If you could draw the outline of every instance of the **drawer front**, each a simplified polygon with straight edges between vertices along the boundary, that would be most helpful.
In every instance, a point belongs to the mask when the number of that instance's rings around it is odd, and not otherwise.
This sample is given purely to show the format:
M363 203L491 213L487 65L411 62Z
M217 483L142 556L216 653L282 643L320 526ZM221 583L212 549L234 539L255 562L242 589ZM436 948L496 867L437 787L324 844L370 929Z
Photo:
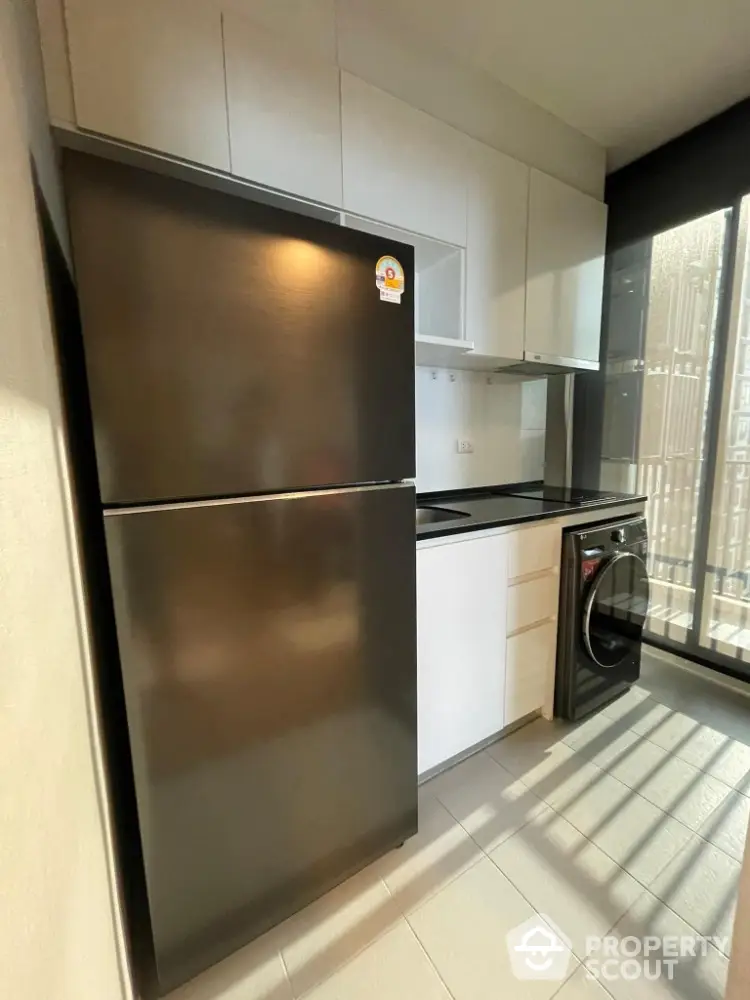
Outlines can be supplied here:
M508 591L507 630L508 635L535 623L543 621L557 615L559 590L559 575L551 572L541 576L510 586Z
M506 649L505 726L511 724L529 713L542 708L545 702L548 688L554 685L554 673L556 654L557 622L551 621L507 639Z
M561 528L557 525L540 525L532 528L518 530L510 534L509 567L509 576L511 580L517 577L559 567L561 558Z

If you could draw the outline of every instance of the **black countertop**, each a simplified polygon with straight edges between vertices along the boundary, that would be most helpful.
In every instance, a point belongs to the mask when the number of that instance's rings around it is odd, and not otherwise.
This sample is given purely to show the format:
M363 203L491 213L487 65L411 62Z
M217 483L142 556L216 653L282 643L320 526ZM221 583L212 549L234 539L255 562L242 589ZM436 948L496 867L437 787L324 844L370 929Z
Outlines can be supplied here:
M611 507L615 517L617 507L639 502L645 502L648 497L641 495L617 494L603 494L603 500L580 505L508 495L500 492L501 486L487 491L468 490L449 493L439 493L417 494L417 507L438 507L460 510L467 516L417 526L417 541L448 535L575 514L600 511Z

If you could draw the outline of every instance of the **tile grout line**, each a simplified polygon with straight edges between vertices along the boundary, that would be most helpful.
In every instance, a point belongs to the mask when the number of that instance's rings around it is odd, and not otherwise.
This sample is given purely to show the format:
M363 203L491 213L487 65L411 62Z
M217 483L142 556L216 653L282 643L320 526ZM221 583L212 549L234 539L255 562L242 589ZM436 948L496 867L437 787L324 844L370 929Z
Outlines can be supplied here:
M656 900L675 917L693 931L696 936L703 937L702 933L671 907L668 902L661 898L633 874L625 869L604 850L592 841L569 820L547 803L545 803L552 812L571 826L592 846L603 854L616 866L618 870L631 878L643 890L638 895L602 936L607 937L617 925L647 893ZM490 855L486 855L498 871L510 884L531 908L539 918L543 916L532 902L526 896L523 891ZM588 955L580 960L571 948L571 955L578 964L569 977L563 982L561 989L578 970L585 965ZM652 881L656 881L673 860L690 847L690 841L672 858L671 857ZM711 945L718 954L728 960L730 958L718 949ZM559 990L549 1000L553 1000Z
M552 812L553 812L576 830L586 841L612 861L615 866L635 881L643 890L637 898L627 908L618 920L614 922L607 932L608 935L614 928L627 914L643 896L646 893L653 897L674 915L677 919L681 921L699 936L703 936L699 930L693 926L690 922L675 911L669 904L669 902L663 899L654 892L649 885L644 884L640 879L626 869L622 868L618 861L610 856L603 848L596 844L588 837L566 817L560 813L553 807L546 803ZM692 835L691 839L671 858L666 863L653 878L651 881L651 885L659 879L672 862L691 847L692 839L694 837L701 839L698 834L694 834L690 831ZM492 857L491 859L496 866L515 887L515 884L499 867ZM719 848L715 848L731 860L735 861ZM715 948L718 953L723 955L724 953ZM729 958L725 954L724 958ZM709 845L714 847L717 845Z
M589 759L582 755L585 760L604 774L607 774L630 792L638 796L658 810L664 815L676 822L690 833L690 838L671 859L670 857L662 868L653 876L649 885L647 885L640 879L636 877L633 873L622 867L622 865L589 837L573 823L571 819L562 813L545 799L541 800L548 809L558 817L569 824L578 833L583 837L586 842L598 850L614 864L619 871L627 875L641 887L642 891L639 895L617 920L612 924L607 933L609 933L632 908L639 899L647 892L664 906L676 917L693 930L695 934L700 935L698 929L693 927L691 924L672 909L668 902L662 899L649 887L658 879L674 860L689 849L696 839L702 840L718 851L730 860L737 862L729 855L719 847L706 840L675 817L656 806L635 790L630 788L614 776ZM497 869L507 880L537 914L541 916L531 902L524 894L522 890L516 884L509 875L502 870L491 854L484 852L486 857L494 864ZM510 840L524 829L533 820L533 816L520 828L511 835L504 843ZM569 748L577 755L580 751L572 747ZM574 957L582 966L586 960L579 961L573 952ZM714 949L720 954L724 954L717 949ZM521 782L526 787L525 783Z
M661 751L666 755L678 760L682 763L692 768L699 773L705 775L722 784L730 790L740 794L744 794L742 790L731 784L704 768L700 767L696 764L680 756L678 752L667 749L650 739L648 735L640 733L629 727L623 732L629 732L638 737L638 742L641 743L645 742ZM583 752L583 748L574 747L566 743L566 745L576 753L581 753L586 759L595 764L595 761L588 757ZM747 774L750 776L750 769Z
M733 860L737 860L711 841L697 830L693 830L685 823L673 814L645 797L639 790L628 785L606 768L603 767L583 752L582 748L571 747L570 744L564 744L576 754L581 754L585 761L623 786L632 795L636 795L685 828L694 836L725 854ZM670 757L679 759L683 763L693 767L697 772L711 778L728 789L727 795L722 799L717 808L721 808L730 796L734 793L750 800L750 796L746 795L738 788L729 784L721 779L660 746L641 734L637 733L633 730L626 730L634 733L641 740L649 743ZM703 827L712 816L708 816L699 826ZM553 808L545 798L544 803Z
M575 754L580 754L583 759L589 764L621 785L630 793L630 796L635 795L642 799L663 814L677 823L685 829L691 834L691 838L695 837L717 850L736 863L741 864L739 861L718 845L714 843L697 830L693 830L685 823L672 813L667 811L657 804L648 799L637 789L632 788L607 769L598 764L584 753L582 748L576 748L565 742L564 737L554 745L562 744ZM741 789L731 785L707 771L681 758L676 754L655 743L642 734L638 733L628 727L627 732L632 732L639 738L639 742L644 741L649 743L661 751L666 755L678 759L689 766L693 767L696 771L709 777L725 786L729 791L720 804L719 808L723 805L733 792L744 797L743 798L750 799L750 795L744 795ZM548 799L537 796L543 803L568 822L583 836L592 843L585 833L577 828L573 822L561 813L559 809L552 806ZM517 780L521 782L532 794L536 794L530 786L526 785L522 777L518 777L511 772L508 772ZM492 759L507 771L509 770L493 757ZM702 828L710 817L707 817L701 824ZM616 864L621 868L619 864L615 859L611 859ZM532 820L528 820L524 825L525 826ZM637 879L641 885L644 884ZM654 879L658 878L661 872ZM502 743L501 739L498 743ZM624 868L620 870L626 871ZM747 774L750 775L750 770Z
M433 960L412 925L407 916L403 917L409 930L421 951L425 956L430 966L433 970L436 976L443 986L448 996L452 1000L456 1000L455 996L448 986Z
M631 732L638 737L640 742L644 740L669 755L676 758L700 772L718 781L734 791L745 796L746 798L750 798L750 794L745 793L735 785L733 785L704 768L680 756L679 752L670 750L650 739L648 734L642 734L632 728L632 726L628 726L625 731ZM715 732L730 742L746 748L750 751L750 745L713 729L697 720L693 720L700 728L704 728L712 732ZM653 699L655 704L660 705L668 709L671 713L670 718L674 716L679 710L672 709L663 703ZM614 723L621 721L610 716L603 710L601 714ZM663 723L660 722L649 731L652 733ZM750 780L750 768L745 776ZM579 748L571 747L576 752L580 752ZM680 712L681 716L686 713ZM684 717L690 718L688 715ZM560 741L564 742L564 738ZM570 746L570 744L565 745Z
M278 945L277 952L282 964L287 983L288 983L290 992L295 999L298 1000L298 994L292 982L286 960L284 956L281 944Z
M453 993L448 987L446 983L427 950L411 924L407 914L401 912L401 916L420 949L427 959L429 964L433 969L437 977L445 989L448 995L452 1000L456 1000ZM397 907L397 902L386 883L386 889L394 903ZM429 898L435 898L440 892Z
M577 974L582 969L586 970L583 962L580 962L577 968L575 968L571 974L567 976L560 986L548 1000L555 1000L555 998L560 996L565 988ZM614 1000L612 994L596 980L597 984L603 992L604 997L608 1000Z
M307 988L301 993L297 993L291 981L283 954L279 949L287 976L290 982L290 987L295 1000L303 1000L343 969L347 967L371 947L383 939L389 933L397 927L399 920L395 919L391 925L386 927L359 948L319 981ZM382 876L378 876L378 880L384 888L390 900L395 906L398 917L408 923L405 915L398 907L396 900ZM359 873L355 873L354 878Z

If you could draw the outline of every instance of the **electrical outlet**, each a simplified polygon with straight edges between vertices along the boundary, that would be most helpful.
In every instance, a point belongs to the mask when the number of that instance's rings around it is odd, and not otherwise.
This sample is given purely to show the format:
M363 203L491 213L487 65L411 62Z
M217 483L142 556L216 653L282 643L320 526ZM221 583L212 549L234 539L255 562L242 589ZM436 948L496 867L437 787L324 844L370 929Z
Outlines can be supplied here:
M457 453L462 454L470 454L474 452L473 442L469 440L457 440L456 445Z

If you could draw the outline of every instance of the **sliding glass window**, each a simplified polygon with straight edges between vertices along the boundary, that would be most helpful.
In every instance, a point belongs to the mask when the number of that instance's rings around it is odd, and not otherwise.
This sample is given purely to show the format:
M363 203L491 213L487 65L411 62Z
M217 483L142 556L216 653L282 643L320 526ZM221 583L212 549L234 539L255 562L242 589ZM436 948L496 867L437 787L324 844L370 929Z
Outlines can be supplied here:
M606 357L600 487L648 494L649 558L652 595L646 638L706 661L750 674L750 260L747 235L750 201L740 206L717 211L616 251L608 257L604 327Z
M750 198L745 198L739 210L732 286L727 291L728 322L724 363L716 373L713 389L718 416L710 507L704 514L708 522L706 563L698 641L701 649L750 665L750 255L748 251L748 217L750 213Z

